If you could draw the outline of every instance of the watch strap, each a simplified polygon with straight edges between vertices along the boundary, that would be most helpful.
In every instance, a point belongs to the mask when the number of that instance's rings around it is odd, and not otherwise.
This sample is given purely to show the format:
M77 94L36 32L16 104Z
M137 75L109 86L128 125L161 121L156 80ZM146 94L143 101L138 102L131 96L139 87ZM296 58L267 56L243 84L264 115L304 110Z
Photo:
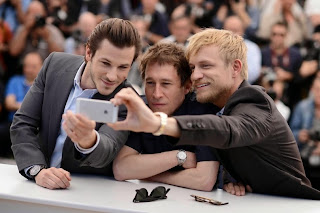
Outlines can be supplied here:
M167 124L167 116L168 118L167 114L166 114L162 112L155 112L154 114L158 116L160 116L160 126L159 128L156 132L152 133L154 136L159 136L163 134L165 127Z

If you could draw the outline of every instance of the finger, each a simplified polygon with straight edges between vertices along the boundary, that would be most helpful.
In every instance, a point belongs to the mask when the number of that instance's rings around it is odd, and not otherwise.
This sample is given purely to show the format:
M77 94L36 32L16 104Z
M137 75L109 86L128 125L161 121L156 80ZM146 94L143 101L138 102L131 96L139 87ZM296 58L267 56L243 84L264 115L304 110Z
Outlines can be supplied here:
M251 187L249 186L251 185L246 185L246 191L252 193L253 191Z
M231 194L234 195L235 194L234 185L233 183L227 183L229 184L225 184L227 190L226 191Z
M65 124L67 129L70 129L68 130L73 131L74 130L74 126L71 121L70 118L70 116L66 114L64 114L63 117L63 121Z
M70 181L71 181L71 174L67 171L61 168L58 169L63 173L64 173L65 177Z
M235 194L236 196L240 196L241 192L240 194L240 188L238 184L235 184L234 186Z
M133 104L143 100L140 98L136 98L139 97L131 88L125 88L120 91L120 92L116 94L114 99L119 103L121 104L130 105L130 103Z
M66 188L70 186L70 184L69 180L66 176L64 172L63 172L59 169L55 169L53 172L54 174L57 178L54 179L57 184L62 188Z
M224 184L223 187L223 188L226 192L230 193L229 189L228 184Z
M63 122L62 126L64 130L70 139L74 139L76 136L74 132L67 126L66 122Z
M79 121L75 114L71 111L67 111L66 116L67 117L66 121L69 126L70 124L70 126L75 128L79 125Z
M44 183L40 185L40 186L50 189L56 189L57 188L56 185L52 180L49 179L47 180L44 182L42 182Z
M46 183L50 188L51 189L55 189L64 188L62 187L54 180L53 181L53 177L51 175L50 179L47 179Z
M81 127L88 127L88 125L91 129L95 128L96 124L96 122L92 120L91 120L84 115L79 114L75 114L75 116L78 120L80 128Z
M59 170L55 168L55 169L50 171L52 172L51 175L49 177L48 183L52 186L56 188L66 188L70 185L68 180L64 176L64 174L59 171Z
M236 194L235 187L234 188L235 184L236 183L228 183L228 186L231 194L234 195Z
M240 184L239 186L240 190L240 196L244 196L245 194L245 189L244 185Z

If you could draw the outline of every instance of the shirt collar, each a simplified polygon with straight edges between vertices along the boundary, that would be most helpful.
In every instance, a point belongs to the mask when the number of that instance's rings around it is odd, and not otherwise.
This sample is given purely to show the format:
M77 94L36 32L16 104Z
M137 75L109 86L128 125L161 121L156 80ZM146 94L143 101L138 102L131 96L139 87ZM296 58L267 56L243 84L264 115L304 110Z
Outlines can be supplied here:
M217 113L215 114L217 115L223 115L223 114L225 107L224 107Z
M84 69L86 65L86 64L84 61L79 68L75 76L74 81L74 85L75 89L77 87L82 89L80 85L81 77L84 71ZM99 91L96 89L90 89L95 92L93 94L97 93Z

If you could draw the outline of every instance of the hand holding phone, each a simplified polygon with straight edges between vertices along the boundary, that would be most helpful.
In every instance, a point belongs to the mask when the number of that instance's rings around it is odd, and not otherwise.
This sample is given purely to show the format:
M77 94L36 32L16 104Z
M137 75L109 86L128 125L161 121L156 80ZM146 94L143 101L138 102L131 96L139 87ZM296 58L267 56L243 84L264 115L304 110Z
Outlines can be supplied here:
M88 117L88 118L97 122L104 123L114 123L117 121L118 117L118 106L113 105L110 101L92 99L80 98L78 98L76 102L76 113L82 114Z

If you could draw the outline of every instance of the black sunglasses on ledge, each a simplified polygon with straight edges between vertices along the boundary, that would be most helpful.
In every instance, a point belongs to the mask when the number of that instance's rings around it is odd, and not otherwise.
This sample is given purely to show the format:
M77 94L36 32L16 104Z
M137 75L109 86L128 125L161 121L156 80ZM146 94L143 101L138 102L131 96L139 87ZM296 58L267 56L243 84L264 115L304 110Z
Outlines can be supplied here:
M195 201L201 202L205 202L215 205L225 205L229 203L227 202L222 202L218 201L208 198L195 195L190 195L190 196L195 198Z
M166 188L162 186L157 186L159 187L154 188L150 194L151 195L148 195L148 191L144 188L138 189L136 190L136 194L133 200L133 202L137 203L140 202L149 202L161 199L165 199L167 198L166 194L170 191L170 188L166 189Z

